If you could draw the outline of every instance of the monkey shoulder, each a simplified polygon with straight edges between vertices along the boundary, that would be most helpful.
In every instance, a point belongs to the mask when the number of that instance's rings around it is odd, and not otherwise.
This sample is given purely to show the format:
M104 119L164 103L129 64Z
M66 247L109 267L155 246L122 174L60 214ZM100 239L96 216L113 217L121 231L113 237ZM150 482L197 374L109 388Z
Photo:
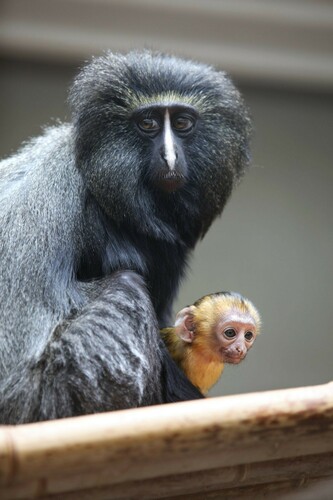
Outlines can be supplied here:
M16 220L22 230L27 224L32 234L39 224L48 232L54 218L66 216L66 206L73 211L84 188L81 178L75 167L74 142L71 124L65 124L46 129L44 134L26 143L18 153L0 162L0 217L1 227L13 231L12 225Z
M29 141L18 153L0 163L0 247L1 251L0 272L0 282L3 290L8 290L7 295L14 301L22 302L22 297L29 296L39 301L46 288L45 283L49 280L48 289L56 289L56 278L64 279L65 273L70 273L75 256L73 255L79 245L84 200L83 186L74 164L72 127L66 124L45 130L43 135ZM7 304L6 310L9 315L11 307ZM30 293L33 285L34 294Z

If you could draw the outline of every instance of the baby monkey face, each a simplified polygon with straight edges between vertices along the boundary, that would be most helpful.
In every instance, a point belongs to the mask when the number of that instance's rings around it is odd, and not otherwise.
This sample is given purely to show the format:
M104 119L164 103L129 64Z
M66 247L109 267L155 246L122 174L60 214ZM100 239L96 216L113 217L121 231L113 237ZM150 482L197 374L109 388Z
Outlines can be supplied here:
M215 337L216 347L222 357L222 361L226 363L237 364L241 362L246 356L248 350L252 347L257 335L257 331L256 322L250 314L239 311L240 310L231 309L225 313L217 324L215 332Z

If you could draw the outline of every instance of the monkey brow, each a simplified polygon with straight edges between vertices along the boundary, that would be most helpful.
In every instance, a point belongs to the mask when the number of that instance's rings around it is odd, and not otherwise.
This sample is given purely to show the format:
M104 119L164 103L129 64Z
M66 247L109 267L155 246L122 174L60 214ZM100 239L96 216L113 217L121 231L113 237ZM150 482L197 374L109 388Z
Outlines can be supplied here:
M158 93L151 95L144 95L144 94L132 96L132 101L133 105L138 107L143 106L155 105L159 103L162 105L167 106L173 103L177 103L195 106L199 105L204 101L204 97L196 95L176 92L177 91L166 91Z

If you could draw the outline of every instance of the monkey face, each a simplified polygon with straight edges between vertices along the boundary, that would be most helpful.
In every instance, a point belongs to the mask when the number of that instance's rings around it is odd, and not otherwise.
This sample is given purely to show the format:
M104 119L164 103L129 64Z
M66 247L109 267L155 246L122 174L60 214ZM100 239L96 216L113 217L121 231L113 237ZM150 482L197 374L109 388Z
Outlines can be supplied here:
M216 331L217 336L216 339L219 345L219 350L224 363L238 364L245 358L248 351L253 345L257 334L255 321L250 315L239 311L231 311L226 314L218 325Z
M192 106L179 105L152 105L143 107L137 110L133 115L133 120L139 134L146 142L151 153L147 175L150 183L159 189L168 193L176 191L186 183L188 174L188 166L186 158L186 144L193 140L198 119L198 113Z

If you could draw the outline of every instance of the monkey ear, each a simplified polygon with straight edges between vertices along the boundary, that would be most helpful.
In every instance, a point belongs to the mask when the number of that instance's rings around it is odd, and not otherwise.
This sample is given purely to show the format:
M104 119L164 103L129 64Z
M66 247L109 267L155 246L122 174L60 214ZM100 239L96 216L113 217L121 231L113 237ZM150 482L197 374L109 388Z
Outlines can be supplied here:
M178 312L175 323L174 328L175 328L175 332L184 342L192 343L194 338L194 318L193 314L196 307L192 305L185 308Z

